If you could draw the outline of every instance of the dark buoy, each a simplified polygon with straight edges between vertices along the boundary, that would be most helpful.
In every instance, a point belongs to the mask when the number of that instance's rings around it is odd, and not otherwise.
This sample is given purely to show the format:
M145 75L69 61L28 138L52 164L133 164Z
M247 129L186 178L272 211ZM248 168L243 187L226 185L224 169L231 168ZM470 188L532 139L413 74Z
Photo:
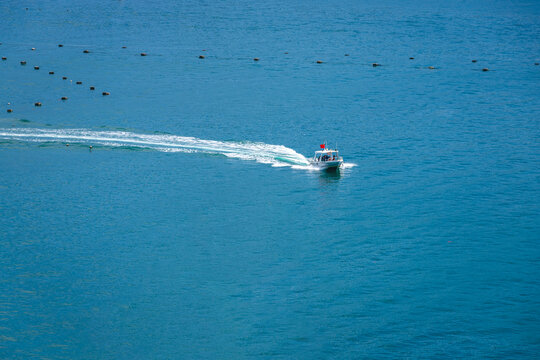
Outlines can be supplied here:
M103 97L104 96L107 96L111 94L108 92L102 92Z
M63 80L67 80L67 77L63 76L62 78Z
M127 47L126 46L122 46L122 49L126 49Z
M12 113L14 111L11 109L7 109L8 114L9 113Z
M489 71L489 69L487 68L483 68L482 71L485 72Z
M320 60L317 60L316 62L317 64L321 64L324 62Z
M257 58L252 59L255 61L259 61L261 59Z
M430 66L429 65L428 69L432 70L436 68L432 66Z
M39 70L39 66L34 66L35 71L36 70Z
M7 60L7 57L2 57L2 60Z
M540 65L540 63L536 62L533 64L536 66Z
M21 66L22 65L26 65L27 62L25 61L20 61Z
M62 98L61 96L61 100L65 100L63 101L68 100L68 97L63 96Z
M83 83L81 81L77 81L76 83L77 85L81 85Z
M143 56L147 56L147 53L144 53L144 52L139 55Z
M63 47L63 44L58 44L58 47Z
M35 48L31 48L32 51L35 51L37 49Z
M37 102L33 104L37 107L43 106L42 105L42 103L41 102Z
M90 53L90 51L88 50L83 50L83 53Z
M90 89L91 90L95 90L95 87L94 86L90 86L89 90Z
M349 57L347 56L351 56L348 54L344 54L344 56Z
M205 57L206 56L200 55L199 54L199 59L204 59Z
M473 58L472 63L476 63L477 61L478 60L474 59Z
M378 63L373 63L372 66L375 67L382 66Z
M49 71L49 74L52 75L54 74L54 71Z
M409 57L410 60L414 60L414 57Z

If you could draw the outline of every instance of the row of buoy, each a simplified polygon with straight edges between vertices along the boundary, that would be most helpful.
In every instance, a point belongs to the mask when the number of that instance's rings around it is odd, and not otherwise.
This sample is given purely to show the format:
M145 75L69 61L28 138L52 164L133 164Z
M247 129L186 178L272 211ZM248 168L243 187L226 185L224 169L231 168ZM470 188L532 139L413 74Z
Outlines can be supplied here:
M148 53L144 52L142 52L141 51L140 56L148 56ZM87 50L83 50L83 53L87 54L91 53L91 51L86 49ZM204 55L200 55L199 57L200 59L204 59L205 57ZM7 57L3 57L0 59L4 60L7 60ZM259 58L255 58L252 60L256 61L259 61ZM63 45L61 44L57 45L60 47L63 47ZM36 50L35 48L31 48L32 51ZM123 49L127 48L124 46L122 46ZM348 56L347 54L346 56Z
M87 54L91 53L91 51L87 49L86 49L82 51L84 52L83 53ZM142 52L141 51L140 56L146 56L149 55L145 52ZM61 48L64 47L64 46L65 45L61 44L56 45ZM120 47L123 49L124 49L128 48L125 46ZM31 48L32 51L34 51L37 49L35 48ZM4 57L3 60L5 60ZM1 42L0 44L1 46Z
M378 67L383 66L379 63L372 63L372 67ZM37 102L33 104L37 107L42 106L42 102ZM86 54L89 54L91 51L87 49L81 51ZM431 66L426 67L432 71L438 68ZM316 60L316 64L322 64L325 62L321 60ZM19 62L21 65L25 65L28 63L24 60ZM107 96L111 93L107 92L102 92L102 96ZM60 100L65 101L69 99L63 95ZM140 56L146 56L149 55L145 52L141 52ZM260 58L256 57L252 60L256 62L260 61ZM199 55L198 58L201 59L205 59L205 55ZM485 72L489 71L489 68L482 68L482 71ZM76 85L82 85L82 81L76 81ZM95 86L90 86L89 90L95 90ZM476 59L472 59L471 62L476 64L477 60ZM9 113L13 112L13 109L7 109L8 114ZM65 46L62 44L58 44L59 49ZM35 71L41 68L38 66L34 66ZM49 75L54 75L54 71L49 71ZM35 51L37 49L32 46L31 51ZM61 79L66 80L68 79L65 75ZM7 57L2 57L2 60L7 60ZM533 65L540 65L537 61ZM409 57L410 60L414 60L414 57ZM126 49L126 46L122 46L122 49ZM343 54L347 57L351 54ZM288 52L284 52L284 54L288 54ZM206 51L204 48L202 51Z
M382 66L380 63L372 63L372 67L377 67ZM436 67L432 66L428 66L427 69L433 70L437 69ZM319 64L324 64L324 61L320 60L316 60L316 63ZM489 71L489 68L482 68L482 71L485 72ZM205 59L205 56L203 55L199 55L199 59ZM261 59L259 58L253 58L254 61L258 61ZM540 63L536 62L535 61L534 65L538 66ZM416 58L412 57L409 57L410 60L414 60ZM472 60L473 63L475 63L478 61L476 60ZM345 54L344 56L350 56L349 54ZM284 54L288 54L287 52Z
M140 56L148 56L148 53L144 52L140 52ZM381 66L381 64L377 63L372 63L372 66L375 67ZM321 60L316 60L317 65L318 64L322 64L325 62ZM82 52L87 54L91 52L90 50L86 49ZM207 58L203 55L199 55L198 58L200 59L204 59ZM260 61L260 58L256 57L252 60L257 62ZM429 65L428 69L437 69L434 67ZM483 68L482 71L489 71L489 69L487 68ZM478 60L474 59L473 58L472 63L476 63L477 61ZM64 47L64 45L62 44L58 44L58 47ZM416 59L413 57L409 57L410 61ZM535 61L534 65L538 66L540 63L536 62ZM121 49L126 49L127 47L122 45ZM347 53L343 55L347 57L351 55ZM2 56L2 60L7 60L7 58ZM32 51L36 50L36 48L31 48ZM284 54L288 54L288 52L284 52ZM207 51L203 49L202 51ZM21 64L23 63L22 61Z
M34 105L36 107L41 107L42 105L42 103L40 102L35 102ZM59 99L63 101L69 100L68 99L68 97L64 96L63 96ZM107 96L111 94L108 92L103 92L102 94L103 96ZM7 113L13 113L13 109L9 108L7 109ZM94 87L91 87L91 90L94 90ZM9 103L8 104L9 106Z
M372 67L377 67L382 66L380 63L372 63ZM314 61L318 64L322 64L325 62L321 60L319 60ZM437 69L436 67L432 66L428 66L427 68L432 70ZM205 55L198 55L199 59L205 59ZM261 59L257 57L252 59L255 61L259 61ZM489 71L489 68L483 68L482 71ZM477 61L478 60L474 59L473 58L472 63L476 63ZM535 61L534 65L538 66L540 63L536 62ZM409 57L410 60L414 60L416 58L412 57ZM349 54L345 54L343 55L347 57L351 55ZM288 52L284 52L284 54L288 54ZM203 50L201 51L205 51L207 50Z
M36 107L41 107L43 104L40 102L35 102L34 105ZM27 61L23 60L19 62L23 66L27 65ZM64 101L68 100L68 97L64 96L63 95L60 99L60 100ZM104 96L109 96L110 92L103 91L102 94ZM33 66L34 70L40 70L40 66ZM83 85L82 81L76 81L77 86L78 85ZM96 90L94 86L91 86L88 88L92 91ZM11 114L14 110L10 108L6 111ZM53 75L56 73L53 71L49 71L48 73L49 75ZM83 50L83 53L90 53L90 51L88 50ZM63 76L62 77L63 80L67 80L68 78L69 77ZM145 53L141 53L142 57L148 55ZM63 47L64 45L62 44L58 44L58 47ZM2 60L7 60L7 57L2 57ZM31 48L32 52L36 50L36 48Z
M34 105L36 107L41 107L42 105L42 103L40 102L35 102ZM63 96L59 99L63 101L69 100L68 99L68 97L64 96ZM111 94L108 92L103 92L102 94L103 96L107 96ZM7 109L7 113L12 113L13 111L13 109L9 108ZM90 87L90 90L95 90L95 87L91 86L93 87ZM8 105L10 104L9 102Z

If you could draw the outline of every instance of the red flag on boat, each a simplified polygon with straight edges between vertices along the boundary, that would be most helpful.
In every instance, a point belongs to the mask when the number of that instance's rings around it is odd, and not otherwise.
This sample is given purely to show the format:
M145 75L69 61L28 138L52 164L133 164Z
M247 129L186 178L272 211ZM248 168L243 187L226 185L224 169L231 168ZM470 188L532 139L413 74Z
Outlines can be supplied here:
M320 144L320 148L323 149L325 148L325 144Z

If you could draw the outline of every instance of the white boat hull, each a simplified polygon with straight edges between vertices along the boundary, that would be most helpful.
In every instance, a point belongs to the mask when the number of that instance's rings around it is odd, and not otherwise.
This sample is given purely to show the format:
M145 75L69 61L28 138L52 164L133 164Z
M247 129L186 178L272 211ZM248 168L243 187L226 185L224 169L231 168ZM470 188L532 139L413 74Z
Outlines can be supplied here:
M333 171L338 170L341 166L343 162L343 160L332 160L328 161L311 161L312 165L319 168L323 170Z

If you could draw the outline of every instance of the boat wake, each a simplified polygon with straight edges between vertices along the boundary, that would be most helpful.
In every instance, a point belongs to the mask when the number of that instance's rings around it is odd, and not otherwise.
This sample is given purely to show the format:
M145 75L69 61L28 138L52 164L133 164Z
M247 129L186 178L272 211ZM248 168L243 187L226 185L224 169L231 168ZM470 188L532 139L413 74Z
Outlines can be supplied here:
M255 161L260 163L269 164L276 167L287 166L297 168L310 169L309 161L302 155L291 149L282 145L274 145L262 143L243 141L223 141L205 140L192 137L187 137L165 134L147 134L124 131L96 131L88 129L51 129L29 128L0 128L0 139L9 142L31 142L44 144L61 145L69 144L91 146L95 148L103 147L114 148L142 149L166 152L185 152L223 155L228 157Z

